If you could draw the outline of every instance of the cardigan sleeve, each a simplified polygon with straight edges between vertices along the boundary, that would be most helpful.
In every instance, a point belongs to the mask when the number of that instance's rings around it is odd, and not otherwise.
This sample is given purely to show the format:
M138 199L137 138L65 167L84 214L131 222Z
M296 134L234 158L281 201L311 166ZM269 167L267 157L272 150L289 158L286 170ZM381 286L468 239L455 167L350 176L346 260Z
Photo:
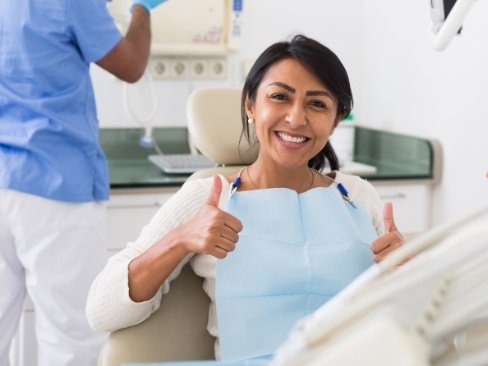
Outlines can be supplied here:
M93 329L101 331L112 331L134 325L143 321L159 308L162 295L169 292L171 280L178 276L183 266L191 259L192 255L187 256L177 267L163 284L154 297L144 302L133 302L129 296L128 275L129 263L172 230L186 222L197 213L208 197L211 186L208 179L199 179L188 182L160 208L150 221L142 230L138 238L133 242L129 242L125 248L109 259L104 269L98 275L92 285L87 299L86 314L90 325Z
M336 180L344 184L349 192L351 199L358 201L371 219L373 225L378 235L384 234L384 227L382 209L380 198L378 193L371 183L357 176L345 174L340 172L336 172Z

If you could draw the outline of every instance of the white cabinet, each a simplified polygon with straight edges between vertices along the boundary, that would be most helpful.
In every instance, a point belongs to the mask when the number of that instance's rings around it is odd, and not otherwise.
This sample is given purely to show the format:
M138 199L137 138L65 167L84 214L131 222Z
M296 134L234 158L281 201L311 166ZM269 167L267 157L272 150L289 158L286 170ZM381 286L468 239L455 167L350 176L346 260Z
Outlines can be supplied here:
M176 191L178 187L166 188L152 191L143 189L139 190L127 190L113 193L108 204L107 215L107 238L108 254L111 255L124 248L127 242L135 240L143 227L152 217L157 211Z
M113 192L107 207L107 257L114 254L124 247L128 241L134 240L138 235L143 226L147 223L160 207L166 201L175 193L178 187L169 188L132 190L126 190L117 192ZM29 297L27 296L24 307L24 310L19 323L19 328L17 334L12 343L10 355L10 362L12 366L37 366L37 345L35 335L35 313Z
M394 218L396 224L401 233L408 237L425 231L430 229L432 216L431 208L432 192L432 186L427 182L422 182L415 181L411 182L403 181L398 182L394 181L371 181L380 196L382 203L388 202L392 202Z

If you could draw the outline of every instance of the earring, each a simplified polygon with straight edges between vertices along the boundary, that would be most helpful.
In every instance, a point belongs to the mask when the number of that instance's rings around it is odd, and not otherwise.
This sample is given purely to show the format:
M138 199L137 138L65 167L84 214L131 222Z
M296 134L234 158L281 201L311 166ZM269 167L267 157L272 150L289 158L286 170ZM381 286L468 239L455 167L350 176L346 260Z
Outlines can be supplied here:
M254 124L254 120L251 116L250 119L249 117L247 121L249 125Z

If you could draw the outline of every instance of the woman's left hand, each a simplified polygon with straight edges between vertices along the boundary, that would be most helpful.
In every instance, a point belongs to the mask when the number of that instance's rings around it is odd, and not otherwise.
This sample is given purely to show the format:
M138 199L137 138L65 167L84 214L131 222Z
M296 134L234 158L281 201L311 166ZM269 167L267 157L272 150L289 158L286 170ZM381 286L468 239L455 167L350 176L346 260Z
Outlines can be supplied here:
M385 229L385 234L379 237L372 243L371 248L374 255L374 261L377 263L383 260L386 255L403 245L405 241L402 235L399 231L395 224L393 216L393 206L391 202L387 202L384 207L383 214L384 223Z

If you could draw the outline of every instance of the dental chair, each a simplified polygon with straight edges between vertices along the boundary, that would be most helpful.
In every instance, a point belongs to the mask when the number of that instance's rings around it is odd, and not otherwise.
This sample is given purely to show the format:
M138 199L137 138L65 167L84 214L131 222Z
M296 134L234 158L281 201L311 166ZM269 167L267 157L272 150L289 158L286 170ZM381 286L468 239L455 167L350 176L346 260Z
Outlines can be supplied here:
M189 97L187 105L188 128L191 141L196 148L209 159L217 164L216 168L203 170L193 174L190 179L210 177L214 174L231 175L238 171L241 167L253 163L258 155L257 144L247 142L245 138L241 136L242 127L241 120L241 89L233 88L209 88L194 91Z
M119 366L125 363L161 362L166 361L214 359L214 338L210 336L206 330L210 300L202 289L202 279L196 276L187 264L179 276L171 284L171 290L164 298L159 309L146 320L140 324L113 332L109 336L99 355L98 366ZM217 174L228 176L238 171L241 167L252 163L257 155L257 150L252 148L245 139L240 139L241 129L240 104L241 90L227 88L198 89L190 95L187 104L188 126L191 142L200 152L216 163L216 167L194 173L189 179L205 178Z

